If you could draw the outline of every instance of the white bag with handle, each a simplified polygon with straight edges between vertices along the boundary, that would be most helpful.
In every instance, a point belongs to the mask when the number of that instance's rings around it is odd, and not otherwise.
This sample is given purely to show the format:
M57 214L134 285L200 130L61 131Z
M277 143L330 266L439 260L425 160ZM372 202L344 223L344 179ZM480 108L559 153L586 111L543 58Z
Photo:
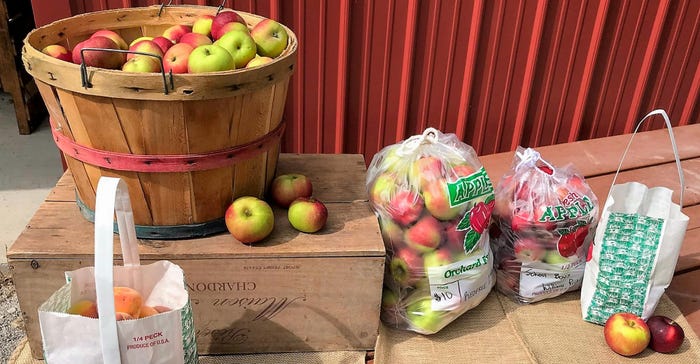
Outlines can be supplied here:
M182 269L169 261L160 261L147 265L140 265L132 211L126 184L119 178L101 177L97 189L95 219L95 256L94 267L87 267L66 273L67 283L38 308L45 360L49 364L75 363L186 364L198 362L191 306ZM142 295L144 304L152 307L160 306L171 309L148 317L120 321L116 320L113 289L116 285L134 288ZM90 300L97 303L98 319L65 313L71 304L80 300ZM113 266L113 218L116 213L124 265Z
M688 223L689 218L681 212L684 184L683 173L669 117L664 110L654 110L645 116L638 124L623 155L602 213L594 241L589 250L581 291L581 307L584 320L603 325L610 315L619 312L628 312L636 314L646 320L653 314L661 296L671 282ZM615 181L634 137L642 123L654 115L660 115L664 118L672 144L680 181L680 205L672 202L672 190L665 187L648 188L645 184L634 182L616 185Z

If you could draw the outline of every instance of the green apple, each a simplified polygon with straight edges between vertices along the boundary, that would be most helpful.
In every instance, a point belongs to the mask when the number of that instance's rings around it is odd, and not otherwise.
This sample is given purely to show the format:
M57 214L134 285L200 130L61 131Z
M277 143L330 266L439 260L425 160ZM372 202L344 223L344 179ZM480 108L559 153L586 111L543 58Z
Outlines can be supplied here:
M253 27L250 33L254 40L257 46L257 53L263 56L274 58L278 56L286 49L288 41L288 34L281 24L271 19L264 19Z
M256 57L256 44L251 35L244 31L238 30L234 30L224 34L214 44L226 49L231 55L234 61L236 68L244 68L248 63L251 60ZM241 24L239 23L231 23L234 24Z
M389 270L394 281L404 287L414 286L424 275L422 257L415 251L409 248L405 248L398 250L389 263Z
M160 63L156 58L140 55L129 60L122 66L122 71L128 72L145 73L151 73L160 72L161 68Z
M196 48L190 53L188 61L188 73L198 73L222 71L233 70L235 66L233 59L227 50L217 45L203 45Z
M311 197L313 190L311 180L302 174L294 173L278 175L271 184L270 189L270 194L275 203L280 206L286 208L295 200L300 197Z
M236 199L227 209L225 213L225 223L229 231L236 239L245 244L257 242L267 237L272 232L274 225L274 215L270 206L264 201L251 196L245 196Z
M544 256L543 261L548 264L552 264L557 265L566 264L571 262L568 258L561 256L558 251L556 249L552 250L547 250Z
M293 201L289 207L288 212L288 220L294 228L302 232L309 233L313 233L318 231L324 227L327 221L328 213L326 206L319 200L312 197L300 197Z
M207 15L201 15L196 18L195 19L192 26L192 32L204 35L209 37L211 33L212 22L215 16L206 14Z
M431 306L432 302L431 297L425 297L413 302L406 307L406 316L410 324L418 331L424 333L434 333L443 325L442 318L443 313L438 311L433 311Z

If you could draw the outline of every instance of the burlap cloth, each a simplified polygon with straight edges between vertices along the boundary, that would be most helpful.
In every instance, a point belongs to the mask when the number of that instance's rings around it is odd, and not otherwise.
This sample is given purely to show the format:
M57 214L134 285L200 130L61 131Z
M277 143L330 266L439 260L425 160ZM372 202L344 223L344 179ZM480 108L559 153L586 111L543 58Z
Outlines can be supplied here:
M675 319L684 329L686 338L681 348L673 354L659 354L648 349L633 358L626 358L612 352L605 343L601 326L588 323L581 319L579 291L530 305L519 305L499 293L493 292L480 305L464 314L437 334L426 336L381 326L375 353L375 364L395 363L404 364L440 363L450 364L467 363L554 363L558 364L591 363L700 363L700 341L683 315L667 296L663 295L655 313ZM211 356L200 356L200 364L250 364L284 363L307 364L325 363L360 364L365 362L365 352L342 351L333 352ZM26 341L18 346L9 362L11 364L32 364L45 363L33 359Z
M700 341L683 315L665 294L662 298L654 314L665 315L677 321L684 329L686 338L681 348L673 354L660 354L648 349L636 356L628 358L615 354L606 344L603 335L603 327L582 321L580 305L580 292L574 292L552 299L529 305L519 305L499 293L493 292L480 305L466 313L436 334L427 336L381 327L375 353L375 364L398 363L554 363L558 364L591 363L700 363Z
M348 364L365 364L366 351L338 351L336 352L289 353L269 354L233 355L209 356L199 356L199 364L281 364L285 363L304 364L323 364L327 363ZM7 364L45 364L44 360L37 360L32 357L30 348L25 338L16 348Z

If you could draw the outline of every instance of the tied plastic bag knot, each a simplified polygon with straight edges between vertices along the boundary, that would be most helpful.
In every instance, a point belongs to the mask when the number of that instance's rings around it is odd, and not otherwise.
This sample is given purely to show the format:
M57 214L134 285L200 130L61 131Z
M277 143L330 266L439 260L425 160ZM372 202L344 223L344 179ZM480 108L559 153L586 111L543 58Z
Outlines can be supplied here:
M400 144L397 150L398 155L405 157L412 155L422 145L428 143L436 143L438 140L438 133L440 133L437 129L429 127L421 134L412 136Z

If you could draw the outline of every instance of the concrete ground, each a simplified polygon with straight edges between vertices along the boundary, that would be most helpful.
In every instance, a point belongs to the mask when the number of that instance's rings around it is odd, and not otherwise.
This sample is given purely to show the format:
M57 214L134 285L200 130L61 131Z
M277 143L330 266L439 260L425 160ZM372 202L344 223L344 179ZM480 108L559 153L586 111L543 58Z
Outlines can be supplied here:
M41 203L55 184L63 172L59 153L51 137L48 121L44 120L37 130L29 135L19 135L12 98L8 94L0 92L0 264L7 265L6 250L12 244L22 231Z

